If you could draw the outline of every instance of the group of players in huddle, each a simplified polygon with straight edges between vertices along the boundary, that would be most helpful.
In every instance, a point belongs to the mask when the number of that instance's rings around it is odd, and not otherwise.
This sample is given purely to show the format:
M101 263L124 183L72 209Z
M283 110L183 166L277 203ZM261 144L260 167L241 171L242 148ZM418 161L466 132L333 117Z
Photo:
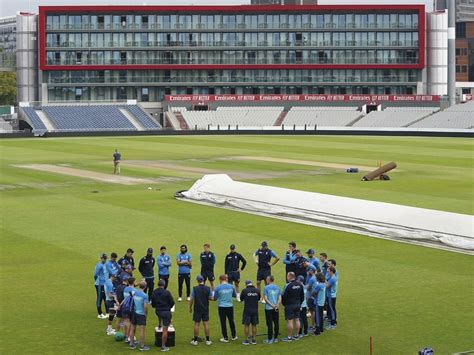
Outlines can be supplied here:
M318 258L313 249L306 250L307 258L296 247L296 242L290 242L283 258L286 270L286 283L282 290L276 284L270 268L281 259L269 248L267 242L262 242L260 247L253 255L257 268L256 286L251 280L245 281L245 288L240 292L240 273L247 265L246 259L236 251L235 245L230 245L230 251L225 258L225 273L219 277L219 285L215 287L214 267L216 263L216 256L210 249L210 245L206 243L200 255L201 272L196 278L197 285L191 289L191 281L192 257L185 244L181 245L180 250L175 259L178 267L178 302L183 301L183 284L186 284L186 299L189 305L189 312L193 314L194 334L191 345L199 345L199 326L203 323L206 345L211 345L209 325L209 301L217 301L222 335L221 342L237 341L233 304L234 300L244 303L242 319L245 338L242 345L256 344L259 302L264 304L267 329L267 338L263 343L270 344L278 342L280 333L279 316L282 306L287 326L287 336L280 340L287 342L296 341L310 334L319 335L326 329L334 329L337 324L336 301L338 285L338 274L336 270L336 261L328 258L326 253L320 253ZM155 259L152 248L148 248L147 253L139 262L140 281L134 275L135 269L134 251L130 248L119 260L116 253L103 254L94 271L98 318L108 320L107 335L115 335L117 331L124 334L125 342L133 349L137 349L136 330L140 330L139 350L149 350L144 341L148 307L153 307L158 318L157 330L162 332L162 351L169 351L166 345L172 316L175 306L174 298L168 288L172 259L167 253L166 246L161 246L159 255ZM154 289L155 265L158 266L158 287ZM102 302L104 302L108 314L102 313ZM117 320L115 330L112 323L115 317ZM230 327L230 338L227 330L227 321ZM261 287L262 280L265 284L263 293ZM327 316L325 327L324 312ZM206 287L206 280L211 284Z

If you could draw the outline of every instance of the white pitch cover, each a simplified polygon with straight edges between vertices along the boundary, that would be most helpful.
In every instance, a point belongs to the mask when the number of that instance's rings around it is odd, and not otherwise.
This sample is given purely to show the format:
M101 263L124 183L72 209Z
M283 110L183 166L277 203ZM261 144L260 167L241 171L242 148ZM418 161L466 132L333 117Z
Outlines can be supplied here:
M474 216L359 199L303 191L234 181L226 174L216 174L214 175L205 175L188 190L178 194L178 198L187 201L234 209L250 213L335 229L382 238L410 242L417 244L471 254L474 250L474 236L473 232ZM365 185L371 182L360 182Z

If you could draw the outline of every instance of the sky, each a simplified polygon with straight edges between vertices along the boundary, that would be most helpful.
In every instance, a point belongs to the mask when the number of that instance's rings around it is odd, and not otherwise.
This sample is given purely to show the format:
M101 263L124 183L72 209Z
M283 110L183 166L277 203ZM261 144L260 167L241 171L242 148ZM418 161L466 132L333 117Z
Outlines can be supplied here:
M251 0L142 0L144 1L136 0L15 0L0 0L0 17L14 15L20 11L37 12L38 5L130 5L136 5L140 4L153 5L202 5L219 4L223 5L228 4L248 4ZM319 4L426 4L429 12L432 8L433 0L371 0L319 0Z

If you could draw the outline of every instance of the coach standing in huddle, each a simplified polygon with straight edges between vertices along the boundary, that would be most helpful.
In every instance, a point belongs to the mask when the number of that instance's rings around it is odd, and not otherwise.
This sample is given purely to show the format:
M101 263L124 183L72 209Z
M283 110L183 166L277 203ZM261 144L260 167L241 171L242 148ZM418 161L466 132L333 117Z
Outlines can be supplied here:
M241 297L241 301L244 302L244 307L242 319L242 323L244 326L244 334L245 338L242 343L244 345L250 345L248 344L257 345L256 337L257 331L257 326L259 322L258 313L258 306L260 298L260 291L254 286L250 280L245 281L246 287L242 291ZM252 336L249 342L249 330L250 324L252 327Z
M178 267L178 302L182 302L183 282L187 283L186 284L186 288L187 300L190 301L190 276L192 265L192 257L188 250L186 245L182 244L180 248L180 253L177 254L176 259Z
M160 250L160 254L157 258L158 270L158 279L164 280L165 282L165 287L163 288L167 289L168 288L169 278L169 269L172 264L170 256L166 253L166 248L165 246L161 246Z
M263 343L270 344L278 342L279 328L279 306L281 302L281 292L279 287L274 284L274 276L271 275L267 277L266 282L267 284L264 289L265 311L266 320L267 328L267 334L268 338Z
M257 274L257 287L261 292L261 282L266 280L267 277L271 275L271 267L276 264L279 260L279 258L273 251L268 248L268 243L265 241L261 243L261 248L255 252L254 257L256 263L258 267ZM264 302L263 298L261 302Z
M142 258L139 263L139 271L145 280L148 287L143 291L148 294L148 298L150 299L154 289L154 270L155 260L153 256L153 250L151 247L147 249L147 255Z
M201 269L201 275L204 279L204 281L209 280L212 292L214 290L214 282L215 278L214 273L214 266L216 262L216 258L214 253L210 249L210 244L206 242L203 246L204 250L200 255Z
M97 296L96 301L97 310L99 319L103 319L107 318L105 314L102 313L102 307L101 309L102 300L106 305L106 299L104 286L108 278L108 273L106 267L107 256L105 253L101 255L100 261L96 265L94 273L94 283L96 291Z
M290 342L294 340L300 340L298 335L300 328L300 309L302 304L304 300L304 288L303 284L297 281L293 272L289 272L287 276L288 283L285 288L282 295L282 303L285 308L285 317L287 324L288 336L282 340L286 342Z
M236 252L236 248L233 243L230 247L230 253L226 255L225 262L225 273L228 277L228 281L232 286L233 282L235 285L237 296L237 300L240 301L239 282L240 284L240 272L243 271L247 263L246 259L240 254L241 253ZM240 267L240 262L242 264Z
M222 274L219 278L220 282L220 285L216 287L214 294L214 300L218 300L218 312L220 320L222 333L223 337L219 340L226 343L229 342L228 337L226 321L229 320L229 323L231 332L232 340L237 340L236 330L235 326L234 315L233 298L236 298L236 293L234 287L227 282L227 276Z

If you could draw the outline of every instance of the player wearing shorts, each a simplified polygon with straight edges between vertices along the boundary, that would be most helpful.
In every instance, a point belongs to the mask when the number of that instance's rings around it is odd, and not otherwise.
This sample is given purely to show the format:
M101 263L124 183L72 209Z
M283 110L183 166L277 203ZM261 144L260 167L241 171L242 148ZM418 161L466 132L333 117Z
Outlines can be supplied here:
M200 254L201 270L201 275L204 279L205 283L208 279L209 280L212 292L214 289L214 282L215 278L214 273L214 266L216 262L216 258L214 253L210 249L210 245L211 244L207 243L203 245L204 251Z
M247 263L246 259L240 254L241 253L236 252L236 248L233 243L230 247L230 253L226 255L225 262L225 273L228 277L228 281L231 285L234 284L236 289L237 296L237 300L240 301L240 292L239 288L240 278L240 272L244 270ZM239 264L242 263L242 265Z
M130 340L130 349L136 349L136 343L134 342L134 338L137 327L141 328L140 329L140 349L138 350L145 351L150 349L144 344L145 339L145 331L148 308L149 303L147 294L143 291L146 289L147 285L145 281L141 281L139 284L139 290L136 290L133 296L134 310L131 315L131 327L129 336Z
M271 267L276 264L279 260L279 258L273 251L268 248L268 243L265 241L261 243L261 248L257 250L254 254L254 258L257 265L257 287L261 292L261 282L266 280L267 277L271 275ZM261 302L264 302L263 298Z
M285 308L285 318L287 322L287 329L288 333L287 337L282 339L282 340L286 342L290 342L294 340L300 340L298 335L300 327L300 309L304 299L304 288L303 284L296 280L294 272L290 272L287 276L288 285L286 285L282 295L282 303Z
M245 338L242 344L245 345L250 345L248 344L257 345L256 337L257 331L257 326L259 322L258 315L258 305L260 298L260 291L254 286L250 280L245 281L246 286L247 287L243 289L241 295L241 301L244 302L244 308L243 312L242 323L244 326L244 334ZM249 328L252 324L252 336L249 340Z
M116 303L117 301L114 289L115 275L109 275L109 279L106 282L104 286L105 298L105 302L107 309L108 315L109 315L108 319L108 323L106 331L106 335L115 335L115 331L112 326L112 323L116 313Z
M212 300L212 292L210 288L204 284L204 279L200 274L196 278L198 285L193 288L189 305L189 312L193 314L194 328L194 336L191 342L192 345L198 345L199 328L201 321L203 324L204 330L206 338L205 345L211 345L209 323L209 301ZM193 309L193 304L194 306L194 312Z
M168 337L168 328L171 324L172 315L171 310L175 303L173 298L170 292L165 289L165 280L159 280L158 284L158 288L153 291L151 299L151 306L155 308L155 312L158 318L158 328L162 328L162 344L161 351L164 352L170 350L166 345Z

